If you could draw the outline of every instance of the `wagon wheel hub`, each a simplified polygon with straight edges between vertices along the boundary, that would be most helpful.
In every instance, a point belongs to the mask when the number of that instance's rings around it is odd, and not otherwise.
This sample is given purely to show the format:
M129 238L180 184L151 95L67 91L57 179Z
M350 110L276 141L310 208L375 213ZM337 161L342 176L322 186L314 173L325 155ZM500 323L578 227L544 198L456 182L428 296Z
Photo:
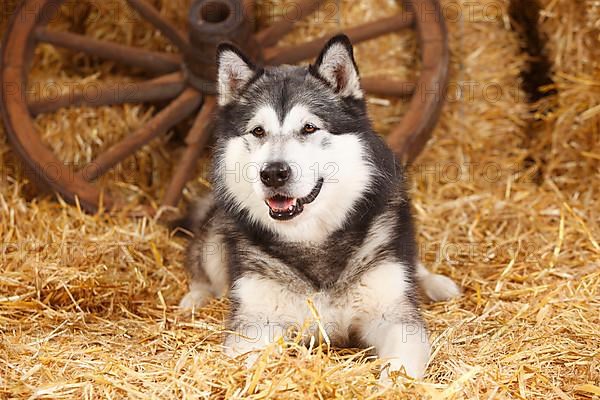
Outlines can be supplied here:
M184 69L188 83L200 91L206 93L216 94L215 82L217 73L215 60L218 45L223 42L229 42L233 43L258 62L262 62L262 52L252 34L254 30L253 24L249 16L253 13L251 9L243 9L244 4L236 0L193 0L188 16L188 32L190 46L184 50Z
M50 30L46 25L55 15L64 0L25 0L15 12L4 39L0 73L2 96L0 105L9 140L36 182L56 192L71 203L78 202L86 211L95 212L100 206L111 208L121 204L119 199L106 196L98 187L97 179L137 150L181 121L195 114L194 121L185 139L185 149L162 200L164 206L177 206L186 183L193 177L197 160L210 136L210 123L216 107L215 93L217 45L225 41L234 43L255 60L268 65L291 64L316 56L323 45L336 31L302 44L291 46L278 46L279 40L293 29L296 22L309 15L320 6L323 0L301 0L297 3L298 15L294 18L283 18L255 34L252 0L193 0L188 15L188 34L184 34L144 0L127 0L128 4L178 48L179 54L151 51L94 39L74 33ZM418 82L403 82L390 77L362 78L362 87L368 93L401 97L411 96L407 113L388 137L388 143L404 163L412 161L425 146L441 110L448 72L448 48L444 20L437 0L404 0L407 10L392 16L343 30L355 44L407 27L416 29L419 37L422 69ZM62 107L83 105L88 106L113 105L127 103L154 103L167 100L171 102L155 114L148 123L112 146L74 174L43 144L34 127L33 118L38 114L52 112ZM81 94L31 100L26 95L29 68L35 46L41 41L141 68L153 77L137 84L136 92L117 93L108 82L98 89L100 95L90 99Z

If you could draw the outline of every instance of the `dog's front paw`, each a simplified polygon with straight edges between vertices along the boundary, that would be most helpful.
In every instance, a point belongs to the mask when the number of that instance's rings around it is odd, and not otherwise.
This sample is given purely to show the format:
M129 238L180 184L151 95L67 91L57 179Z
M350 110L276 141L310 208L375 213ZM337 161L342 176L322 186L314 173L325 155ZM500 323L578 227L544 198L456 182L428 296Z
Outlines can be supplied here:
M416 322L412 324L407 323L394 325L390 327L383 327L377 332L384 339L375 343L380 357L387 364L382 370L380 378L380 382L386 386L392 383L391 375L395 372L400 372L399 376L404 376L415 379L421 379L424 375L429 360L430 352L430 348L425 329L421 322Z
M242 353L238 353L233 350L226 348L224 352L226 355L235 360L238 356L246 354L246 356L243 362L246 369L252 368L256 363L261 355L259 350L251 350L250 352Z
M382 368L379 380L380 385L387 387L393 385L393 380L391 376L393 373L398 372L397 379L404 379L409 378L418 379L422 379L424 375L426 366L426 362L417 358L415 359L404 359L397 358L389 360L388 364Z
M255 343L246 340L234 334L227 335L224 345L223 353L233 359L241 355L248 354L244 361L245 368L251 368L255 364L259 357L261 347Z
M190 290L181 300L179 304L179 308L186 310L190 310L194 308L199 308L207 304L212 296L210 289L207 285L190 284Z

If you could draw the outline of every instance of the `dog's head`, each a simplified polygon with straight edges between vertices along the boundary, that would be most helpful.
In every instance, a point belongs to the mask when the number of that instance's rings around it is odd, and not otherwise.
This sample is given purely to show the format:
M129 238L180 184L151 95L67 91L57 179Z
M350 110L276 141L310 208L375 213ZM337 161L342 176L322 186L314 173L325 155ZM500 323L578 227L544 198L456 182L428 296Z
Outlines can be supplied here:
M393 167L393 156L372 129L366 113L366 106L350 41L346 36L341 35L333 38L326 44L316 62L308 67L288 66L260 68L254 65L236 48L230 45L221 45L218 52L218 99L220 107L217 123L217 149L214 162L215 193L229 210L244 216L248 223L257 224L279 236L282 240L319 242L344 225L368 193L373 191L378 176L388 175Z

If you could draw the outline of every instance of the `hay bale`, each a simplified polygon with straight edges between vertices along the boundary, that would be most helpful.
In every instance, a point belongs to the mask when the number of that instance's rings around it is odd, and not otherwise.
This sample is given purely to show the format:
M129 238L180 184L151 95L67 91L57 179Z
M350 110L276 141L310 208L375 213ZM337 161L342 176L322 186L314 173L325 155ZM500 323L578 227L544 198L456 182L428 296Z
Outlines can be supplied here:
M547 38L548 57L552 65L552 77L556 93L541 101L536 109L537 115L543 122L540 131L539 140L535 143L537 152L540 153L545 172L559 188L575 193L580 191L584 193L596 187L593 181L597 180L600 167L600 50L597 43L600 38L600 13L597 2L589 1L585 2L549 1L541 1L540 27ZM598 192L589 194L590 198L597 198Z
M186 288L182 266L183 242L154 220L117 215L86 215L75 208L45 197L27 203L22 193L26 180L15 164L0 126L0 164L7 172L0 177L0 361L0 397L92 398L101 397L307 397L474 398L556 398L591 397L598 389L597 333L600 325L597 311L600 285L599 204L597 172L597 125L577 122L578 112L588 110L588 121L597 121L593 109L595 81L575 79L555 68L556 76L569 76L544 115L548 124L534 135L528 131L532 115L521 90L520 73L526 61L507 20L507 0L443 0L448 17L452 57L450 95L431 143L410 170L422 257L432 270L449 274L464 286L463 298L423 307L432 335L434 352L426 382L408 383L385 393L375 386L378 365L356 350L329 351L325 345L309 351L293 343L275 343L251 371L221 355L220 340L228 301L217 299L191 317L179 313L175 306ZM60 118L39 117L37 123L46 140L66 160L87 161L105 146L145 120L151 111L139 105L108 108L58 111ZM409 32L358 45L357 58L363 74L395 73L401 79L410 79L416 66L414 37ZM125 71L111 63L68 54L45 46L38 48L33 78L41 82L56 79L126 79ZM159 194L176 155L159 141L134 157L127 176L115 175L131 193L132 202L142 202ZM150 34L141 22L122 21L102 11L76 28L74 20L56 21L94 36L156 49L169 50L164 38ZM365 21L397 9L395 1L377 0L370 2L341 2L336 27ZM546 23L558 50L566 37L596 21L582 18L565 2L547 2L549 11L562 7L556 17L581 21L563 27ZM378 130L385 134L401 115L403 103L372 101L369 109ZM321 34L332 27L313 19L286 38L288 44ZM156 2L162 12L183 24L187 2ZM259 1L263 26L284 1ZM100 6L127 9L122 2L97 2ZM566 51L552 53L565 64L568 59Z

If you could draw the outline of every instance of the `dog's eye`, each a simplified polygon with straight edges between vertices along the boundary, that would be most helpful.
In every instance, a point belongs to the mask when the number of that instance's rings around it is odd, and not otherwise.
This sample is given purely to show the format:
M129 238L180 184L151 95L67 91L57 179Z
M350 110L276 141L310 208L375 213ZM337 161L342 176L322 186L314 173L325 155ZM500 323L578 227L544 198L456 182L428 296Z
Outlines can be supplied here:
M265 135L265 131L263 127L259 126L258 126L253 129L252 129L251 133L255 136L258 137L262 137Z
M303 133L307 134L311 134L317 131L319 128L309 123L308 123L304 125L303 129Z

